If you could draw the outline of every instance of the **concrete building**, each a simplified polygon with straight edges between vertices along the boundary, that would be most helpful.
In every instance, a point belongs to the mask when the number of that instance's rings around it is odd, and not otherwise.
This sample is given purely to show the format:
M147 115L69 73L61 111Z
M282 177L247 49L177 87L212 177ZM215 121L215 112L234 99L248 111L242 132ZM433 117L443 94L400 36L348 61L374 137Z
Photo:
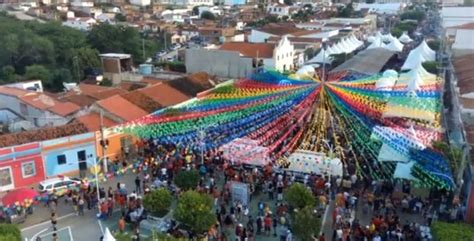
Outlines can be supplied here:
M273 15L275 15L279 17L287 16L289 17L295 9L294 7L288 5L276 3L277 4L271 4L267 6L267 13Z
M442 25L445 28L461 25L469 23L474 22L474 7L443 7L441 11Z
M319 38L324 37L328 33L323 33L319 30L307 30L298 28L292 24L268 24L261 28L256 29L252 29L250 34L248 37L248 41L254 43L264 43L271 37L281 37L286 36L291 37L314 38Z
M149 6L151 4L151 0L130 0L130 4L143 7L144 6Z
M474 53L474 30L470 29L457 29L455 37L454 42L451 48L452 52L454 56L460 56Z
M128 78L127 74L128 76L132 70L133 62L130 54L107 53L107 54L100 54L101 59L104 78L112 80L113 83L116 84L120 83L123 79Z
M289 70L295 68L295 60L296 56L293 44L286 37L274 44L270 43L253 43L235 42L225 43L218 49L209 50L197 49L190 49L186 50L186 56L185 61L187 71L191 73L205 71L211 74L223 77L239 78L247 76L255 70L255 68L260 67L282 71Z
M70 18L63 22L63 26L65 26L77 29L81 31L89 31L97 22L94 18L88 17L78 17L76 18Z

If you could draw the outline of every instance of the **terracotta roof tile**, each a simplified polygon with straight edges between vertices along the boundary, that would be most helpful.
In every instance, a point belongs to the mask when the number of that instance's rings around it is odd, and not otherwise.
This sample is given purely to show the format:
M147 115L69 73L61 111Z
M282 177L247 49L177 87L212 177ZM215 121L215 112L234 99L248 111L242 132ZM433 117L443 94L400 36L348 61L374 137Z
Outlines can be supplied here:
M33 107L41 110L45 110L53 107L56 103L55 99L54 99L49 96L40 93L32 92L22 96L19 99L23 101L25 103Z
M50 111L63 117L71 114L81 109L81 107L71 102L56 102L56 104L52 107L48 109Z
M79 90L80 88L80 92L81 94L85 94L87 95L92 94L103 91L111 89L113 89L113 87L107 87L96 85L90 84L86 84L82 83L78 85Z
M66 100L75 104L82 107L89 106L95 103L96 99L93 98L89 96L82 94L78 94L74 95L70 95L60 98Z
M470 109L474 109L474 99L469 98L465 98L461 97L460 99L461 105L462 103L463 108Z
M264 58L272 58L273 56L273 51L275 46L274 44L264 43L256 43L234 42L228 42L230 43L225 43L219 48L220 50L235 51L246 57L257 58L255 57Z
M158 79L151 77L143 77L143 79L139 82L145 83L149 85L153 85L164 82L165 80Z
M166 107L178 104L187 100L191 98L191 97L186 95L182 93L178 90L165 83L161 83L156 85L145 88L138 90L140 92L148 96L158 103L164 107Z
M121 82L118 87L123 90L128 91L133 91L137 89L145 87L147 85L144 83L138 82Z
M188 96L193 97L199 93L205 91L214 87L214 84L212 83L213 79L210 75L205 72L197 72L199 73L194 73L181 78L178 78L167 82L170 86L178 90L182 93Z
M458 25L450 27L447 28L454 29L474 29L474 22L469 22L471 23L461 24L463 25Z
M22 89L11 87L4 86L0 86L0 94L12 96L16 97L20 97L30 92Z
M47 128L42 128L38 130L31 131L27 131L18 133L2 135L0 137L0 147L5 147L17 145L38 141L48 140L67 136L85 133L88 132L87 128L81 123L73 122L62 126Z
M292 44L297 43L320 43L322 42L322 38L317 38L299 37L288 37L288 39ZM268 38L268 41L271 42L277 42L281 40L281 37L271 36L273 37Z
M114 95L114 96L95 102L104 109L114 115L125 121L130 121L144 116L148 114L147 112L118 95Z
M105 99L115 95L119 95L128 92L122 89L116 88L111 88L113 89L104 90L99 92L91 93L87 94L87 95L92 97L98 100Z
M151 113L162 108L163 108L163 106L152 98L137 90L131 92L123 94L121 96L133 104L139 107L149 113Z
M101 127L100 124L100 115L96 113L92 113L79 117L75 119L77 122L82 124L86 127L88 131L99 131ZM117 123L110 119L106 117L103 117L103 124L105 128L111 127L117 124Z

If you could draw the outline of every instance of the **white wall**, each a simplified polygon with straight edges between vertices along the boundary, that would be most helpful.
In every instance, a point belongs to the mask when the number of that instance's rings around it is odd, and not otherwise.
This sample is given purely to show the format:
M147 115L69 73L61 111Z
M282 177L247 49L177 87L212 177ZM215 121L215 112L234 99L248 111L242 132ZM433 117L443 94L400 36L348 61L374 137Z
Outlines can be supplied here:
M37 92L43 92L43 88L41 80L36 80L38 81L31 81L15 83L5 85L3 86L7 86L22 89L26 90L31 87L36 88L37 88Z
M252 29L251 32L251 33L248 38L249 43L250 42L257 43L264 43L266 39L270 38L268 37L277 36L275 35L269 34L261 31Z
M290 7L288 6L284 6L270 5L268 6L267 7L267 11L269 14L276 15L281 17L285 16L289 16Z
M214 6L214 1L212 0L188 0L188 1L187 5L190 6Z
M0 123L4 123L5 124L18 121L18 119L21 119L16 114L12 112L8 109L0 109Z
M132 5L143 6L147 6L151 4L151 0L130 0L130 2Z
M274 51L274 55L273 58L275 62L275 69L279 71L281 71L288 70L292 68L294 64L294 53L295 55L294 47L285 35L278 43L275 47Z

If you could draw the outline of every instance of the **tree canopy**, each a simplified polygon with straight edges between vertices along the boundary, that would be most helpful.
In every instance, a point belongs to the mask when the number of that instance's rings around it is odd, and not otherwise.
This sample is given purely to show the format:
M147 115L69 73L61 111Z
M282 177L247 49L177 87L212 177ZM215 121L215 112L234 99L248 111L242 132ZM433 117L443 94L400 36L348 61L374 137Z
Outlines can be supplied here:
M143 201L144 207L154 215L160 217L164 216L168 212L171 205L172 201L173 198L171 194L167 189L163 188L159 188L159 189L153 191L145 196Z
M174 213L174 216L177 221L185 225L195 232L199 234L207 231L212 225L216 223L216 218L212 210L213 201L210 195L205 194L201 194L195 191L187 191L182 194L179 198L177 206Z
M449 241L453 240L460 241L471 241L474 236L474 227L471 225L463 223L450 223L438 221L432 224L432 228L433 236L436 238L433 240L444 241Z
M98 52L89 45L86 38L86 34L78 30L62 26L60 22L54 22L40 23L33 21L22 21L10 16L5 13L0 13L0 50L0 66L2 66L0 77L0 84L10 83L19 80L33 78L37 78L44 81L45 87L52 91L57 91L62 89L62 81L58 77L64 77L64 81L74 81L71 77L74 71L78 72L74 79L76 81L83 77L83 70L87 67L99 67L99 59ZM74 66L73 59L83 64L78 68ZM60 81L59 85L55 84ZM84 52L89 54L84 55Z
M21 236L21 232L17 225L11 224L0 224L0 241L20 241L22 240Z
M423 12L418 10L410 10L405 12L400 15L401 20L405 20L409 19L411 20L422 21L426 16L427 15Z
M314 197L311 191L307 189L304 185L299 183L296 183L289 187L285 194L285 198L291 208L294 208L301 209L308 206L312 207L314 206L316 202Z
M212 12L208 11L203 11L201 14L201 18L204 19L211 20L215 20L216 18L216 17Z
M313 236L318 234L321 226L320 220L313 211L313 208L308 206L293 213L292 218L292 227L293 231L299 240L312 240Z
M188 190L193 189L198 185L199 179L199 174L197 170L191 170L189 171L185 170L181 170L176 176L174 181L176 185L180 188L184 190Z

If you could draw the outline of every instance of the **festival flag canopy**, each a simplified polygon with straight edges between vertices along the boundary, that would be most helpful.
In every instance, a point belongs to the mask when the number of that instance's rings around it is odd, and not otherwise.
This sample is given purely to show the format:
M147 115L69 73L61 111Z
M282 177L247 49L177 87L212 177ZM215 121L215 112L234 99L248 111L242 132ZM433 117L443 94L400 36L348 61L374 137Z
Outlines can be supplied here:
M200 97L181 105L158 111L150 115L123 125L118 129L145 139L152 139L164 144L171 144L183 150L198 153L202 151L225 151L227 157L233 159L232 163L241 163L253 165L264 165L270 162L279 163L284 168L294 150L303 150L316 153L324 153L342 162L346 168L353 167L359 177L370 177L377 180L394 180L398 178L409 179L417 186L445 189L453 189L455 185L452 176L451 167L442 154L431 147L433 141L440 140L443 134L440 124L440 82L422 82L413 90L408 90L406 83L383 89L377 89L377 83L382 78L392 78L397 81L397 73L392 70L384 75L366 76L356 75L346 72L332 74L324 83L317 80L297 80L276 72L266 71L254 75L250 78L227 82L218 86Z

